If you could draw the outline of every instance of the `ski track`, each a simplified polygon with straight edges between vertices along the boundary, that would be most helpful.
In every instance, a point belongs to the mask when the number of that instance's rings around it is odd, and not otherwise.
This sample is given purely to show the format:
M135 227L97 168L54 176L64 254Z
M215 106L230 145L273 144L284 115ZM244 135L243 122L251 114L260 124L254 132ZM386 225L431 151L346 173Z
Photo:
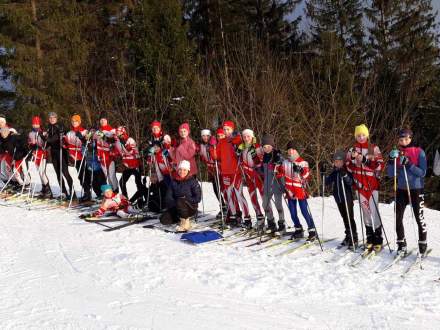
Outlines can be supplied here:
M410 260L405 260L383 273L374 272L392 259L387 250L371 260L364 261L354 268L346 265L354 256L350 255L334 263L324 263L334 255L328 250L322 254L317 246L280 257L272 256L289 247L280 247L254 252L261 247L244 248L251 242L244 242L231 245L210 244L194 246L180 242L177 235L146 229L138 225L107 233L102 231L103 227L78 220L76 213L68 213L61 209L41 210L28 210L14 206L0 206L1 217L0 224L0 329L276 329L412 329L417 328L440 329L440 286L432 280L440 276L440 254L435 238L440 235L439 220L440 211L425 210L429 233L429 244L433 251L424 264L424 270L414 270L405 280L399 276ZM336 247L343 235L342 222L331 197L325 199L324 236L339 238L325 245L326 249ZM380 206L392 249L394 244L393 204ZM216 203L210 186L204 183L205 209L215 213ZM311 199L311 209L317 225L321 231L321 198ZM415 242L408 209L405 215L406 232L410 247L415 247ZM356 205L355 215L359 214Z

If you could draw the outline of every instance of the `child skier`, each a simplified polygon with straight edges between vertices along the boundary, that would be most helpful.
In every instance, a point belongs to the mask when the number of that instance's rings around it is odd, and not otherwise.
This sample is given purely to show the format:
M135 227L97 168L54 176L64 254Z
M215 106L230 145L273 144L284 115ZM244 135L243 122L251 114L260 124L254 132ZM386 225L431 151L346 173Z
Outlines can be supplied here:
M118 192L118 183L116 175L115 154L114 148L115 138L115 130L109 125L106 117L102 117L99 121L100 126L98 130L94 134L93 138L96 142L97 153L103 172L107 178L107 182L111 184L114 191Z
M184 123L179 126L179 138L176 146L170 148L170 153L172 161L173 159L174 168L177 168L178 164L183 160L189 161L191 166L190 176L196 176L198 171L196 162L195 157L197 152L197 148L196 144L190 136L190 127L188 123Z
M78 178L83 188L84 193L80 200L81 202L86 201L90 201L91 197L90 172L82 161L83 157L83 153L86 149L85 147L88 143L90 139L88 133L88 131L81 126L81 117L78 115L73 115L71 118L71 129L64 137L65 148L67 149L69 156L69 165L76 168L78 174ZM72 185L71 189L71 193L75 193Z
M43 197L52 198L52 193L50 189L49 182L48 178L46 174L46 163L47 155L45 137L43 136L43 132L41 128L41 118L38 116L34 116L32 119L32 129L28 135L28 145L32 152L32 157L31 159L39 175L42 184L42 188L40 192L41 196Z
M418 237L419 253L425 257L427 250L427 230L424 218L424 212L423 208L424 202L424 178L426 174L427 164L425 153L421 148L412 143L413 133L410 129L400 129L399 134L398 149L393 149L390 153L390 158L387 169L387 173L389 177L394 177L396 172L398 186L396 198L396 223L398 254L407 255L407 247L404 230L403 217L405 211L406 205L411 204L418 227Z
M283 189L279 181L275 176L275 169L281 165L283 160L281 153L278 149L275 149L275 143L273 135L264 135L262 139L263 152L264 151L262 168L259 169L263 174L264 181L263 192L263 207L267 220L267 229L272 232L285 232L285 225L284 212L282 203L283 195ZM271 204L272 197L274 197L275 206L278 213L278 230L276 226ZM264 219L257 221L257 228L260 230L264 228Z
M304 231L297 214L297 204L299 204L301 212L307 223L308 227L308 236L307 241L314 241L316 237L316 228L307 202L308 194L306 190L306 185L310 177L310 172L308 163L303 159L300 156L295 148L294 144L292 141L287 144L287 158L278 169L277 174L277 178L284 178L285 182L285 190L287 197L290 214L295 227L295 231L292 235L292 239L299 239L304 237Z
M108 213L117 215L122 218L128 218L131 214L135 214L136 212L130 205L128 199L123 195L119 193L114 192L111 185L107 184L100 187L103 195L103 199L99 209L95 212L93 214L94 217L102 217Z
M362 208L362 213L366 228L367 244L366 248L370 250L374 249L377 253L381 251L383 242L381 221L378 206L379 189L380 183L379 179L383 166L383 159L379 147L369 142L369 129L363 124L355 127L355 134L356 143L349 151L347 155L347 170L352 173L359 200Z
M116 135L115 148L122 157L122 162L124 166L124 170L119 183L121 188L122 194L128 198L126 184L129 178L133 175L135 179L135 183L138 191L145 188L142 183L141 174L139 170L140 166L140 157L136 142L133 138L129 136L125 127L121 126L115 130Z
M327 186L332 185L333 189L333 195L344 223L345 231L345 237L340 245L356 249L358 242L358 237L355 220L354 219L352 190L353 178L350 172L349 174L345 167L345 163L346 153L341 150L335 153L333 157L333 162L334 168L331 174L325 179L325 183Z
M262 165L263 155L264 153L262 147L256 143L256 139L254 133L251 129L244 129L242 135L243 143L237 148L240 152L240 162L241 166L253 207L255 211L258 223L264 221L264 217L258 200L257 191L259 192L261 197L263 196L263 181L260 168ZM250 219L245 219L244 226L249 229L252 228L252 223Z
M212 158L211 153L211 148L213 148L210 142L212 138L214 142L216 138L211 136L211 131L208 129L203 129L201 132L201 142L199 146L199 156L201 161L206 165L207 175L208 182L212 182L214 192L219 203L219 207L222 208L223 206L223 212L221 211L217 214L217 218L221 218L221 214L227 214L227 209L226 205L219 200L221 192L218 180L221 176L217 176L218 163L216 167L216 161Z

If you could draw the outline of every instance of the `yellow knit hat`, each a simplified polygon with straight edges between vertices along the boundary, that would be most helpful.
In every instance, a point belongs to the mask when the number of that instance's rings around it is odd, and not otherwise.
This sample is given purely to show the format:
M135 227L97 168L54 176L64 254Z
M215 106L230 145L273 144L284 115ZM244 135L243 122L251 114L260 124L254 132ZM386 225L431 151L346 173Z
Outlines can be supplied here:
M71 121L73 121L81 123L81 119L80 115L76 114L71 117Z
M366 125L365 124L361 124L361 125L355 127L355 131L354 136L356 137L361 134L365 135L368 139L369 135L369 131Z

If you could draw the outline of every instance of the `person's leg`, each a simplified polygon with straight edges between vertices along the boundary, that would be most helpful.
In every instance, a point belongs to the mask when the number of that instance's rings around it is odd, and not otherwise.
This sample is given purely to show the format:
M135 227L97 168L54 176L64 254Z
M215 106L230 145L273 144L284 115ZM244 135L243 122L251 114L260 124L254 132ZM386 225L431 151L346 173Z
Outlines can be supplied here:
M302 229L301 223L300 223L297 212L297 200L295 199L288 199L288 205L292 221L295 227L295 229Z
M125 169L122 174L121 177L120 182L121 192L124 196L128 197L127 192L126 184L128 180L132 174L132 171L129 169Z
M416 189L411 191L411 200L418 228L419 246L419 250L421 254L425 253L427 246L427 226L424 217L424 193L423 189Z
M301 199L303 200L298 200L298 202L300 206L301 212L306 221L309 230L314 229L315 229L315 226L312 215L311 216L310 210L308 206L308 202L307 199Z
M405 233L403 221L404 214L406 206L408 203L407 191L399 189L396 196L397 197L396 202L396 225L397 243L403 243L405 240Z

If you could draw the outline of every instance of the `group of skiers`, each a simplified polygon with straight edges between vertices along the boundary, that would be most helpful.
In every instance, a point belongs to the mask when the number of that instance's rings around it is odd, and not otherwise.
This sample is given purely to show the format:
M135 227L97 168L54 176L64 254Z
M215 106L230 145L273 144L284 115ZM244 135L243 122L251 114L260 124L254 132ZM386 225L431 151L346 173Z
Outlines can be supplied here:
M219 216L230 226L240 226L250 229L255 225L257 229L282 234L286 232L283 201L287 204L294 227L291 239L304 238L304 230L298 216L298 205L307 226L307 241L314 241L317 237L316 227L307 200L309 196L308 189L311 173L308 163L301 157L294 141L288 143L284 154L277 148L273 135L263 135L259 144L253 131L249 129L238 132L233 121L226 121L213 133L208 129L202 129L200 143L193 142L189 123L180 124L176 140L165 134L159 121L153 121L150 125L150 138L144 152L140 152L137 143L123 126L111 127L106 117L100 117L98 128L89 130L83 128L80 115L71 116L71 127L65 131L55 112L49 112L47 128L43 130L41 117L32 117L31 129L25 140L6 121L5 116L0 116L0 157L1 167L0 178L4 185L11 179L14 184L21 188L30 184L29 166L32 162L42 182L41 195L52 196L46 171L46 161L50 161L55 169L63 198L70 199L76 197L68 167L75 168L82 187L80 202L89 201L92 197L92 188L98 198L103 198L100 209L94 215L101 216L109 212L124 216L132 212L134 206L156 212L163 212L160 219L163 224L178 224L178 230L185 231L190 230L202 196L198 175L200 163L206 168L208 180L212 183L220 206ZM398 139L398 146L390 152L388 164L385 163L379 147L370 142L368 128L364 125L355 127L353 147L346 151L337 151L334 155L333 171L325 178L325 185L333 187L333 194L345 226L345 237L342 244L356 248L359 239L353 210L355 193L362 210L361 217L366 233L366 248L378 252L383 246L383 225L378 206L381 173L386 168L388 176L395 177L397 245L399 253L406 253L406 243L403 225L403 214L407 203L412 205L419 230L419 248L421 255L427 251L426 224L423 217L424 181L427 166L424 151L412 143L413 133L408 129L400 129ZM128 199L126 182L134 175L137 191ZM249 206L243 190L245 185L248 190L251 204L256 214L256 224L252 222ZM117 160L123 164L124 169L119 183L116 176ZM142 168L148 168L149 185L142 177ZM277 218L273 215L272 202L277 212Z

